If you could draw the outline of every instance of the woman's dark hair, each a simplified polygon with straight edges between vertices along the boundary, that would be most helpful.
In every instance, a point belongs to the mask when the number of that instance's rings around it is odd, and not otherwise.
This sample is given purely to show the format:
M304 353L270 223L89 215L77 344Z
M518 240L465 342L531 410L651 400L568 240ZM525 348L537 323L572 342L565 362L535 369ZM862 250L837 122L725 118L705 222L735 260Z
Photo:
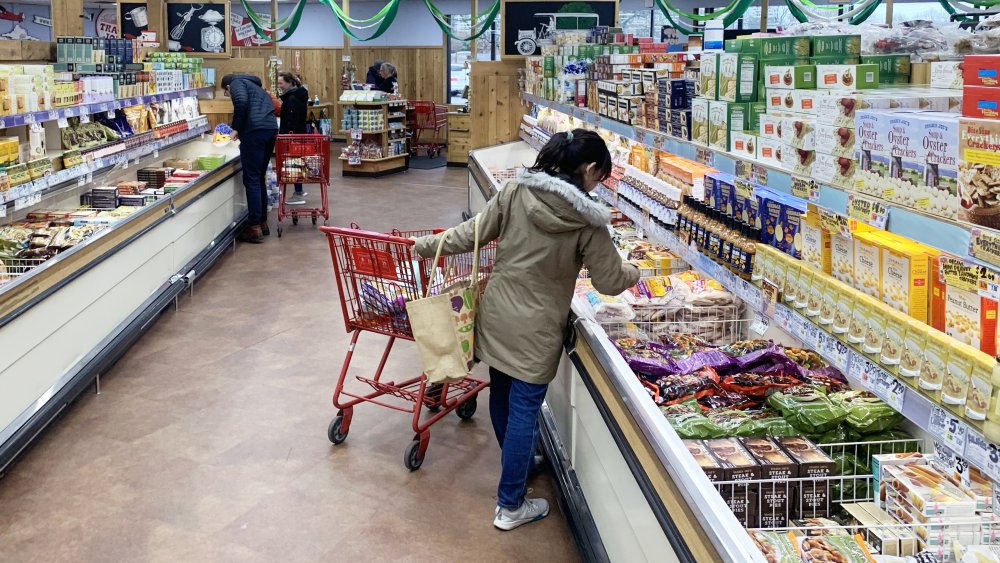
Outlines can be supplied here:
M541 172L564 179L583 190L584 180L580 172L581 168L592 163L601 174L600 178L602 181L610 175L613 163L605 142L596 132L581 129L575 129L571 131L554 134L541 150L533 166L528 169L532 172Z
M286 82L291 84L296 87L301 87L302 83L298 76L290 72L284 71L278 73L278 76Z

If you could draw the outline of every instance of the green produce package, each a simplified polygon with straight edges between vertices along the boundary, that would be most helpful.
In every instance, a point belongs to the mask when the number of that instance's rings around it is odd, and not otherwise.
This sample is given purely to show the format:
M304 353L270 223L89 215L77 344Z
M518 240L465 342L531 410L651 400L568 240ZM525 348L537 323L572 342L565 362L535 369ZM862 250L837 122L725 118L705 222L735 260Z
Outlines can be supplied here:
M673 428L682 439L705 439L724 437L726 432L703 414L697 404L692 405L684 403L662 406L661 410Z
M863 434L879 432L893 428L902 421L903 416L876 396L866 391L854 390L831 394L829 398L848 412L845 422L852 428Z
M773 393L768 398L768 405L780 411L784 418L801 432L810 435L819 434L835 428L839 423L846 419L848 413L842 406L833 402L817 388L807 385L801 385Z

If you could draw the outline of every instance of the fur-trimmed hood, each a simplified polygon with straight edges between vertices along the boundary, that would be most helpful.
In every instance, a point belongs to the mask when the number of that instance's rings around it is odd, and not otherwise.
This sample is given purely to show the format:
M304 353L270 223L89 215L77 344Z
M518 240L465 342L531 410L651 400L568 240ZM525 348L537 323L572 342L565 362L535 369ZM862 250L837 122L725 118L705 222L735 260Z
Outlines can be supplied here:
M546 232L557 233L575 230L588 226L602 226L610 223L611 215L608 207L585 193L567 181L549 175L543 172L531 172L525 168L518 172L515 182L529 191L528 215L531 221Z

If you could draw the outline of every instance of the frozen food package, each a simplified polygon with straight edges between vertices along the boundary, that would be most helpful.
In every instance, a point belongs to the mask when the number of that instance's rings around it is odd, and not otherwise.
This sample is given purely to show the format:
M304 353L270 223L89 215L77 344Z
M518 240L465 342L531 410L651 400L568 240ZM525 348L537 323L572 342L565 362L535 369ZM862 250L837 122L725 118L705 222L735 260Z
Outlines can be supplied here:
M903 416L883 401L871 393L863 390L853 390L830 395L830 399L845 409L848 413L845 421L849 426L862 433L880 432L894 427L903 420Z
M757 547L761 552L769 563L798 563L801 561L796 540L791 533L771 531L758 531L748 531Z
M827 396L817 389L808 385L801 385L772 393L767 400L768 404L781 412L785 419L802 432L808 434L818 434L834 428L847 417L847 411L841 406L832 402Z
M834 561L846 563L874 563L875 560L866 547L863 538L859 535L855 536L845 535L826 535L828 536L798 538L803 563L828 563Z

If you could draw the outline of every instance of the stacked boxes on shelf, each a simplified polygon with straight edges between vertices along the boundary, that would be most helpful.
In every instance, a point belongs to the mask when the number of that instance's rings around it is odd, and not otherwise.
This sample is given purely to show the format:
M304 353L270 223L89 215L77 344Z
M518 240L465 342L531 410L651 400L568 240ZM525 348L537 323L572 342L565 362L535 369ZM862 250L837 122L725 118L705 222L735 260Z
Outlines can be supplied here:
M972 55L965 58L963 70L963 92L962 117L959 123L958 155L958 195L962 208L958 215L961 219L996 229L1000 227L1000 168L997 164L996 155L1000 148L1000 70L1000 55Z

